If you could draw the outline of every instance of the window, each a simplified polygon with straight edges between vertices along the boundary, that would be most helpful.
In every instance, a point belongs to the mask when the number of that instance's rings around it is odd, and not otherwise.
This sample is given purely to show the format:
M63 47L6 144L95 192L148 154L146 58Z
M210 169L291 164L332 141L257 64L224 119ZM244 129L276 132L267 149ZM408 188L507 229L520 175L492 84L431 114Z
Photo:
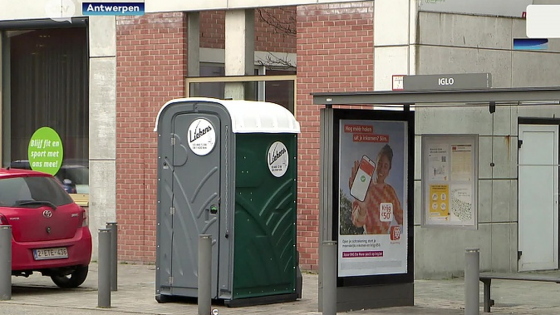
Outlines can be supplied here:
M224 99L224 91L226 82L240 82L245 84L246 88L246 94L250 91L245 100L256 100L272 102L283 106L295 114L295 89L296 71L292 70L272 70L261 67L261 69L255 69L255 76L226 77L223 64L201 64L200 69L201 76L197 78L187 78L187 89L186 93L187 97L208 97Z
M42 204L36 203L32 203L29 201L44 201L49 202L57 206L68 204L73 202L71 198L62 190L60 184L54 179L50 177L14 177L0 180L0 205L6 207L22 206L37 207Z
M220 99L224 99L224 95L225 83L221 82L208 82L199 84L198 91L195 96L208 97ZM225 69L223 65L215 64L200 64L200 77L221 77L225 76Z
M64 158L62 167L68 164L88 166L89 128L88 66L87 28L83 27L70 28L31 30L16 30L6 31L2 43L2 79L3 90L8 92L2 101L2 165L7 166L16 161L26 161L28 157L28 146L31 137L36 130L45 126L54 129L59 135L62 141ZM73 183L83 185L84 180L88 181L88 176L80 174L81 183Z

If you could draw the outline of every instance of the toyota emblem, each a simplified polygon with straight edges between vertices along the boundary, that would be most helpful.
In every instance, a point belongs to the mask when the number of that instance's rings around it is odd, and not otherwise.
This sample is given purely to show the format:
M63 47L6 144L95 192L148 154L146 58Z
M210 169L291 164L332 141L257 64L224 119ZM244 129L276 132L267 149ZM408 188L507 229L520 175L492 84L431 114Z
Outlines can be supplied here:
M53 214L52 211L48 210L44 210L43 212L43 216L46 218L51 218Z

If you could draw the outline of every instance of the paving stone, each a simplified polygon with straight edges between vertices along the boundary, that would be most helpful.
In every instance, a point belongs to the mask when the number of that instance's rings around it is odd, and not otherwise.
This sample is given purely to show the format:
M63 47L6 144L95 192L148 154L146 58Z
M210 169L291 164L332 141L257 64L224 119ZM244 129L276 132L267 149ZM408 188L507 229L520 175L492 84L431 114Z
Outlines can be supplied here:
M111 293L111 309L98 309L97 272L97 264L92 262L87 280L79 289L63 290L56 287L47 276L33 275L28 278L12 277L12 300L0 301L0 314L44 314L48 315L83 314L121 314L198 314L198 307L195 302L180 301L160 304L155 299L155 265L122 264L118 266L118 290ZM556 284L524 281L493 280L492 285L492 297L497 303L492 309L492 314L529 314L533 315L552 314L560 314L560 286ZM351 314L386 314L401 315L410 314L445 315L464 314L464 279L457 278L445 280L415 280L415 306L353 311ZM304 278L303 298L299 301L258 306L231 308L221 305L212 305L217 309L219 314L236 315L256 314L279 315L312 315L321 314L318 310L318 300L317 275L305 273ZM482 315L483 288L480 283L480 311Z

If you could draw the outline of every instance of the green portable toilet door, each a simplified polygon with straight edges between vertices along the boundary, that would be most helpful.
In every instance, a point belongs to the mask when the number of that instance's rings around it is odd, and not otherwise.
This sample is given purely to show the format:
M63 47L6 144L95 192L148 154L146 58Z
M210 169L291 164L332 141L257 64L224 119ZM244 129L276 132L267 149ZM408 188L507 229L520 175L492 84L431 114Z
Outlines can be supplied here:
M173 146L173 209L172 264L171 269L172 287L198 293L198 242L200 234L212 234L212 279L211 298L217 298L218 245L216 242L218 238L220 211L219 207L221 163L220 119L214 114L184 113L174 117L172 125L175 140L171 142Z
M234 275L233 294L235 299L261 297L265 296L295 293L296 269L296 215L297 187L296 182L297 170L296 159L297 137L293 134L238 134L236 140L236 164L235 236Z

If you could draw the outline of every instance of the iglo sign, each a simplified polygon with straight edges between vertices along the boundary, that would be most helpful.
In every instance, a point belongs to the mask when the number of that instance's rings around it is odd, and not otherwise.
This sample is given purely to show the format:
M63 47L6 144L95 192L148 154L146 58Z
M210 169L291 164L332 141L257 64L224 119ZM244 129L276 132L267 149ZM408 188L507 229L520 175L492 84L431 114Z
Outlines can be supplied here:
M214 128L208 120L200 118L194 121L190 126L188 130L188 144L190 148L196 155L203 156L209 154L213 149L215 145L216 141L216 136Z
M461 73L459 74L447 74L425 75L406 75L402 76L402 82L400 82L400 76L393 76L393 90L415 91L438 90L459 90L488 89L492 87L492 77L490 73Z

